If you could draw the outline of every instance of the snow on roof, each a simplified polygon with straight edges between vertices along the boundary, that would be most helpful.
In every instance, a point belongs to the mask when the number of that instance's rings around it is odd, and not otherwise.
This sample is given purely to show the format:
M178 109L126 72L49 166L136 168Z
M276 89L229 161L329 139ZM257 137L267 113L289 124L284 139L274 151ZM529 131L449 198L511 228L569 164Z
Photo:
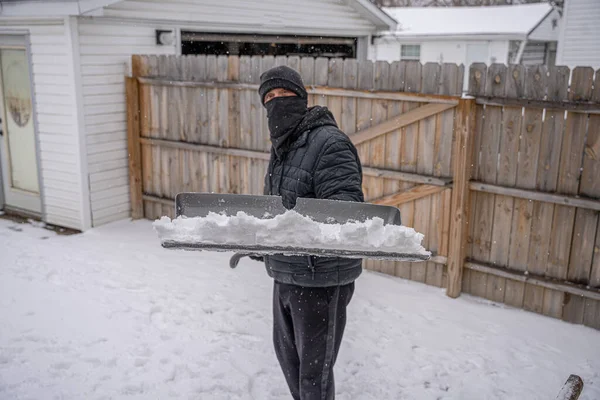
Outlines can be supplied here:
M387 33L398 36L477 35L504 35L525 36L533 29L552 11L552 7L546 3L506 6L472 7L387 7L383 10L398 22L397 31Z

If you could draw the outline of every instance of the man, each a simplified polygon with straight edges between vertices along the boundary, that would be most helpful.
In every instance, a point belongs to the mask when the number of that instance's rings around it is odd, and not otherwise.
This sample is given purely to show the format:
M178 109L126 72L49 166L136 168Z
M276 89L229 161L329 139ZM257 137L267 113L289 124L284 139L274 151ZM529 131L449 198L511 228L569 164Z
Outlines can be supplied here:
M341 342L346 322L346 308L352 298L355 279L362 273L361 260L304 256L267 255L264 260L268 274L274 279L273 308L274 325L273 336L276 354L294 399L334 399L334 384L333 369ZM267 114L272 145L270 161L265 181L265 194L281 196L285 207L292 210L298 197L363 202L361 163L355 148L347 136L339 130L332 114L325 106L307 107L307 93L300 75L288 66L278 66L262 74L259 93Z

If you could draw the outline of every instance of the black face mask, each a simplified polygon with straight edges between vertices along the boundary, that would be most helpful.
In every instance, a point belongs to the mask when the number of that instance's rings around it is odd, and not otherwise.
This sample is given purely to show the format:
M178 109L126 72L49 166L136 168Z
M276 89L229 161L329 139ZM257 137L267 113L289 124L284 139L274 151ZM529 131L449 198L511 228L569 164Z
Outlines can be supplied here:
M303 118L307 111L307 100L296 96L288 97L277 97L264 104L267 111L268 123L272 145L277 149L286 142L289 137L295 133L295 129Z

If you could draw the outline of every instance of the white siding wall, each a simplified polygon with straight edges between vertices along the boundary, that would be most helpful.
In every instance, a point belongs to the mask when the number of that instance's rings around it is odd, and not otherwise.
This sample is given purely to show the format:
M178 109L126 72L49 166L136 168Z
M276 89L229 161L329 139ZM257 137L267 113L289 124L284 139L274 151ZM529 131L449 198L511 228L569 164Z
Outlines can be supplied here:
M489 63L497 63L506 64L508 63L509 41L507 40L500 41L489 41L489 55L490 59Z
M10 26L3 22L0 30L18 30L29 31L34 93L40 146L40 161L43 199L45 207L45 221L49 223L80 230L84 230L83 204L81 164L78 133L76 121L76 108L71 51L67 28L64 24L56 25Z
M566 65L570 67L581 66L590 66L594 68L600 68L600 23L600 0L566 0L561 29L561 34L558 46L557 65Z
M466 42L442 41L432 41L423 43L421 49L421 63L432 62L439 62L462 64L465 62L466 52Z
M383 42L379 41L372 45L370 47L369 59L375 61L386 61L391 62L400 60L401 45L396 42Z
M286 33L293 29L293 33L324 34L346 32L355 36L360 36L373 33L374 25L362 17L350 6L339 0L264 0L258 1L236 0L174 0L167 2L160 0L125 0L104 9L104 16L160 20L173 20L192 23L198 30L229 32L246 32L258 30L263 32Z
M531 32L528 38L529 40L538 41L557 41L559 37L560 29L560 16L556 10L551 12L533 32ZM553 23L554 20L557 23Z
M125 93L124 77L130 72L131 54L176 54L176 46L156 46L155 41L155 30L159 26L144 26L140 24L111 23L83 18L79 18L79 41L84 118L90 186L92 221L94 226L129 217L130 213Z
M493 62L506 63L508 55L508 41L502 40L485 42L479 41L466 41L462 40L452 41L449 40L445 41L421 41L421 63L434 62L438 62L462 64L466 64L466 54L467 44L488 43L489 49L489 54L486 62L489 64ZM400 52L401 44L417 44L420 42L414 40L403 42L392 42L390 38L383 41L376 41L371 50L370 55L370 60L385 60L390 62L400 60Z

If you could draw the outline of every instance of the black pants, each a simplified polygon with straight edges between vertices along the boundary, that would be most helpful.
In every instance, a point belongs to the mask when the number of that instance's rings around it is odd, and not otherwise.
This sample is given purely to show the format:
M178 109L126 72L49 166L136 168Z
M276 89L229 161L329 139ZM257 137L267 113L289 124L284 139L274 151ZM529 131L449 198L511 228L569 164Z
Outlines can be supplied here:
M275 351L293 397L297 400L327 400L334 399L335 390L333 369L341 342L346 322L346 308L352 297L354 290L354 283L343 286L316 288L296 286L274 282L273 299L274 329L273 335Z

